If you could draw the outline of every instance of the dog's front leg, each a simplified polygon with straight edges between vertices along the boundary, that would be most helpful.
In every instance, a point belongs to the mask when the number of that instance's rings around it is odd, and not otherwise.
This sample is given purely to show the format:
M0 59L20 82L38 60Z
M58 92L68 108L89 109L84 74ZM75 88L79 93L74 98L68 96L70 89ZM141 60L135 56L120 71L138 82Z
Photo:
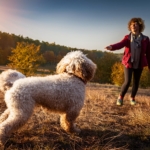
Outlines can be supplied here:
M76 127L75 123L74 123L79 114L78 112L74 112L73 114L73 112L69 112L69 113L61 115L60 122L61 126L66 132L75 133L80 133L81 130Z

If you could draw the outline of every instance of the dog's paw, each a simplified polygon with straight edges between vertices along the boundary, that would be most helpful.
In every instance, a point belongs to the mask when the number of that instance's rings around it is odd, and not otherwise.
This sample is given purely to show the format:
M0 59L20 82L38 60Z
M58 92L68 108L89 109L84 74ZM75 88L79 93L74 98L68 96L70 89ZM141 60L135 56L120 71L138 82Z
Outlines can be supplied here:
M71 128L68 132L71 133L76 134L80 134L81 131L82 130L76 127Z
M76 128L74 128L73 132L77 134L80 134L81 130L82 129Z

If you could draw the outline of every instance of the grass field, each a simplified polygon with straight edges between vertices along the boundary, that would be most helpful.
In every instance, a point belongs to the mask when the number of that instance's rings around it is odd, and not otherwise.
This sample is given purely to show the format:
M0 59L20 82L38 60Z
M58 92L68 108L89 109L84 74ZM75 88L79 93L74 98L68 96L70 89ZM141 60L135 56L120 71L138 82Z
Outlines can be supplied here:
M13 133L5 145L5 150L127 150L125 149L134 150L150 150L150 117L149 113L150 103L150 89L139 89L136 99L137 105L132 107L129 102L130 88L126 95L123 106L116 106L116 99L120 90L120 87L109 85L103 85L91 83L86 86L86 94L85 103L80 115L76 121L77 125L81 128L82 132L78 135L74 134L68 134L62 130L59 124L59 116L51 113L44 109L39 106L36 107L32 116L26 125L19 130ZM4 94L0 93L0 115L6 108L5 104L3 100L3 95Z
M0 66L0 72L4 71L5 70L9 69L9 67L5 66Z

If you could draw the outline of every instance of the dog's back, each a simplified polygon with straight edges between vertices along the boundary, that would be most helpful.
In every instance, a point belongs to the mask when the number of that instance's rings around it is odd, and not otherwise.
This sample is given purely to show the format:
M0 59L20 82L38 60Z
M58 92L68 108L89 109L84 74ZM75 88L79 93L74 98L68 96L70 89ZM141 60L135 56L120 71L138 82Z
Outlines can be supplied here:
M6 92L5 97L6 97L5 101L9 101L9 98L13 98L13 101L17 101L20 103L25 100L25 104L28 105L28 101L30 104L30 101L36 101L34 102L40 104L43 106L47 107L52 110L57 111L66 111L67 107L71 107L69 105L73 106L73 102L75 107L76 104L80 105L77 107L82 107L84 101L85 89L85 85L82 80L81 80L73 75L70 75L66 73L62 73L62 74L55 75L51 75L46 77L29 77L16 81L13 86L10 90Z

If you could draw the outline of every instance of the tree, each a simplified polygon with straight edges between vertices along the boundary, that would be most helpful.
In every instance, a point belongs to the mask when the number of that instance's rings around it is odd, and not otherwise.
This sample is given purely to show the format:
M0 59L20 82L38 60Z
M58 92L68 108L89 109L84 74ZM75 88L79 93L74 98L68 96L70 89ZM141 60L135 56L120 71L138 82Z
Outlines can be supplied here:
M111 77L112 83L119 86L123 84L124 80L124 68L121 62L117 62L112 66L112 70Z
M36 46L35 44L31 44L23 42L18 42L16 48L12 50L12 54L9 58L10 62L8 65L9 66L12 68L17 70L21 72L26 75L31 75L35 73L40 64L44 63L44 59L42 55L40 53L40 46Z
M46 61L46 63L56 63L56 59L55 55L53 51L47 51L45 52L44 52L43 56Z
M115 63L121 60L117 57L118 56L112 53L105 52L103 56L97 61L96 60L97 68L96 74L94 80L95 78L95 81L102 83L111 83L111 74L112 70L111 69L114 64Z
M148 67L145 67L143 70L140 81L140 87L147 88L145 87L150 87L150 73Z
M0 48L0 65L5 65L7 61L5 54L5 51Z

